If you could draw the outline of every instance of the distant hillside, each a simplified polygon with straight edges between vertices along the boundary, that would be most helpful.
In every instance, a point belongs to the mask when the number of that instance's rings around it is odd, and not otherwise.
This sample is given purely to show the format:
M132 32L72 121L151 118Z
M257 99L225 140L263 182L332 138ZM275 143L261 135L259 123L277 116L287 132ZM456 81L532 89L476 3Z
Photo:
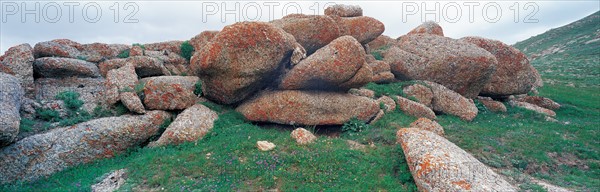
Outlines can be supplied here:
M540 72L544 80L549 83L563 83L572 86L600 86L600 11L582 19L569 24L546 32L515 44L514 46L528 55L533 64Z

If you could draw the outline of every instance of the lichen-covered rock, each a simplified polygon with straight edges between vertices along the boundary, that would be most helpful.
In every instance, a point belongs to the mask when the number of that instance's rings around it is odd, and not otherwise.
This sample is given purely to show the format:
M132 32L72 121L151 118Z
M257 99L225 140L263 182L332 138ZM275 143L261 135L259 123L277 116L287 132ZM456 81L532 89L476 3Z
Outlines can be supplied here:
M381 96L380 98L376 100L376 102L381 105L382 103L384 107L383 111L388 112L395 111L396 107L396 101L395 101L391 98L387 96Z
M157 141L151 143L150 146L161 146L174 144L175 145L180 144L184 142L192 142L203 138L213 127L214 123L218 119L218 114L212 110L205 106L200 104L196 104L186 109L180 114L177 117L169 126Z
M312 143L313 141L317 139L317 138L314 134L307 130L303 128L298 128L294 130L293 130L290 135L298 144L303 145Z
M361 7L357 5L349 5L337 4L328 7L325 9L324 14L330 16L348 17L352 17L363 16L363 11Z
M521 107L526 109L529 110L546 115L551 117L555 117L556 115L557 114L553 111L549 109L544 108L530 103L517 101L509 101L509 104L513 106Z
M76 58L84 55L81 53L82 49L78 50L75 45L80 46L82 45L69 40L63 40L57 41L55 40L53 41L40 42L35 45L33 51L35 58L46 57L55 57Z
M413 128L418 128L424 130L430 131L437 134L441 136L444 136L444 128L439 124L438 123L427 118L420 118L410 124L410 127Z
M130 57L135 56L144 56L144 50L139 46L132 46L132 47L129 51L129 55Z
M395 44L396 40L388 36L384 35L381 35L379 36L367 44L370 48L371 50L375 50L388 48Z
M482 96L478 97L478 101L482 103L486 109L492 112L507 112L507 109L505 105L501 102L492 100L491 98L487 97L480 97Z
M422 81L430 86L431 90L433 94L432 105L433 110L439 112L456 116L466 121L471 121L478 115L478 110L473 101L464 97L460 94L449 89L439 84L426 81Z
M268 141L257 141L257 148L262 151L268 151L273 150L276 146L275 144Z
M288 90L286 91L266 91L257 97L247 101L238 107L236 110L245 116L248 120L258 122L268 122L293 125L341 125L355 117L365 122L370 121L376 114L379 110L379 106L374 100L364 97L341 93L305 91Z
M406 160L414 180L419 190L428 192L433 191L517 191L517 189L488 167L471 155L446 139L432 132L415 128L404 128L397 131L397 142L401 145L405 155Z
M408 115L415 117L422 117L430 119L436 119L436 115L435 114L431 109L424 105L420 103L398 96L396 96L397 107L402 111Z
M536 81L534 73L527 57L524 53L511 46L496 40L487 39L479 37L465 37L460 39L462 40L474 44L488 51L495 56L498 62L497 65L496 70L493 74L490 80L481 91L480 95L491 96L504 96L529 93Z
M161 124L167 119L172 118L169 113L162 111L150 111L146 115L138 116L132 116L128 115L117 117L110 117L97 119L67 127L53 129L45 133L31 136L23 139L7 147L0 149L0 183L7 183L19 180L35 180L55 173L70 167L100 159L112 157L133 147L140 145L150 138L158 133Z
M147 78L144 89L144 105L149 109L172 110L178 110L185 109L195 104L196 98L197 96L194 94L195 86L199 79L198 77L190 76L161 76L159 77L153 77Z
M119 67L121 68L111 70L107 73L106 78L106 86L109 87L116 87L119 92L133 92L136 84L138 83L138 77L136 73L135 72L135 67L131 64L126 64L125 66Z
M553 110L559 109L561 106L560 104L548 98L537 96L526 96L524 97L515 99L518 101L530 103L538 106L544 108L548 109Z
M40 100L55 100L55 96L60 93L66 91L73 91L79 93L80 95L79 99L84 101L82 108L88 112L92 112L96 105L105 101L104 97L106 90L105 82L103 78L40 78L35 80L35 99Z
M390 65L384 61L376 60L375 61L369 62L369 66L370 66L374 74L386 72L390 72L391 70Z
M165 51L172 52L177 54L181 54L181 43L182 45L183 41L174 40L176 41L170 41L160 42L154 43L144 44L145 49L151 51Z
M35 74L40 77L47 78L77 77L101 77L98 67L93 63L82 60L69 58L47 57L43 57L35 60L33 64L33 69Z
M422 34L428 34L433 35L444 36L442 27L438 24L432 21L427 21L425 22L409 32L407 35Z
M353 95L365 97L373 99L375 98L375 92L371 90L364 88L353 88L349 90L348 93Z
M455 91L468 98L473 98L477 96L483 88L489 81L496 68L497 60L492 54L485 50L470 43L463 41L435 35L423 34L402 36L398 41L398 49L389 49L387 55L384 56L385 61L389 63L396 78L411 80L426 80L439 83L450 89Z
M420 103L428 107L431 107L431 103L433 99L433 93L429 87L417 83L417 84L410 85L403 88L403 92L405 93L407 97L414 97Z
M92 192L112 192L117 190L126 182L127 176L127 169L121 169L112 172L106 175L105 176L100 182L91 186L91 188Z
M294 37L283 30L268 23L258 22L240 22L226 27L214 37L214 39L192 57L191 68L203 81L203 94L207 98L223 104L231 104L239 102L245 99L264 87L275 79L281 69L290 62L290 57L296 45Z
M103 77L106 77L107 74L110 70L119 68L123 66L127 63L127 59L122 58L118 58L116 59L112 59L103 61L98 64L98 66L100 73Z
M337 23L339 27L339 31L341 36L346 35L352 36L362 44L366 44L372 41L381 35L385 31L385 27L383 23L378 20L371 17L364 16L354 17L343 17L331 16Z
M75 57L77 58L81 58L91 62L99 62L103 60L111 59L115 58L121 53L126 50L131 48L131 45L117 44L94 43L90 43L92 44L86 44L82 45L82 52L83 56Z
M9 70L3 72L13 75L18 78L23 89L26 97L33 98L34 94L34 87L33 66L34 58L33 54L33 50L29 44L22 44L10 48L6 51L4 55L0 61L0 69L5 68Z
M170 71L164 66L164 62L157 58L146 56L133 56L135 57L130 57L126 59L126 63L130 63L134 65L135 67L136 73L140 78L147 77L156 76L171 75Z
M306 50L309 55L341 36L338 26L334 20L327 16L313 15L292 14L271 22L273 25L282 29L286 32L294 36L295 40Z
M364 59L362 47L353 37L347 36L343 36L333 41L328 45L318 50L313 54L303 60L291 69L283 78L279 87L283 89L291 90L304 89L337 90L347 91L351 88L355 88L360 87L370 82L373 74L370 68Z
M388 83L394 82L395 81L395 77L393 73L389 72L382 72L380 73L374 74L372 78L372 82L383 84Z
M7 145L14 141L19 131L20 121L20 116L19 112L21 105L21 98L24 94L24 93L21 87L19 79L11 75L4 73L0 73L0 147Z
M138 95L134 92L123 92L119 94L119 99L122 103L128 110L139 114L143 114L146 113L145 109Z
M220 31L204 31L199 34L193 37L189 42L194 48L195 51L199 51L200 50L214 38L219 32Z

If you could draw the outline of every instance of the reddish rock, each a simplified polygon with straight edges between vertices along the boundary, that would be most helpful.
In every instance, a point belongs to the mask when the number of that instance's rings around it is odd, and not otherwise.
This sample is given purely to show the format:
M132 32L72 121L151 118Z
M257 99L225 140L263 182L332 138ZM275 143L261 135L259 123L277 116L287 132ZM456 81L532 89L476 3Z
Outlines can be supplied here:
M135 57L130 57L126 59L126 63L130 63L134 65L136 70L137 75L142 78L145 77L158 76L167 75L171 75L170 71L165 67L163 61L157 58L146 56L133 56Z
M395 111L396 107L396 102L391 98L387 96L383 96L376 100L376 102L381 105L382 104L383 104L385 108L383 109L386 113L387 112Z
M35 45L33 51L35 58L46 57L59 57L72 58L76 58L79 56L83 56L83 55L80 50L79 50L74 47L72 47L68 44L62 44L58 42L52 41L48 41L44 42L40 42Z
M98 66L100 73L103 77L106 77L107 74L110 70L119 68L123 66L127 63L127 59L124 59L120 58L118 59L114 59L106 60L102 62L99 63Z
M509 103L510 105L519 107L539 113L552 117L555 117L556 115L557 114L553 111L549 109L544 108L530 103L517 101L509 101Z
M388 36L384 35L381 35L379 36L367 44L370 48L372 50L385 49L390 47L397 42L396 41L396 40Z
M218 114L210 109L200 104L196 104L186 109L180 114L177 117L169 126L157 141L151 143L150 146L177 145L186 142L193 142L203 138L213 127L214 123L218 119Z
M132 48L130 50L129 55L130 57L135 56L144 56L144 50L139 46L132 46Z
M384 61L381 61L377 60L369 63L369 65L371 68L374 74L386 72L390 72L391 70L390 65Z
M418 119L412 123L410 125L411 128L418 128L424 130L430 131L441 136L444 136L444 128L439 124L438 123L427 118L420 118Z
M275 20L271 22L274 26L281 28L286 32L294 36L297 42L306 50L309 55L341 36L337 23L334 20L327 16L313 15L291 14L286 16L281 19Z
M107 77L105 81L105 85L109 93L104 97L107 101L107 104L111 105L116 103L120 99L119 93L126 92L134 92L135 86L138 82L138 76L136 75L134 66L131 64L127 64L120 68L112 70L108 72ZM116 90L116 92L113 91Z
M67 39L55 39L50 41L53 42L57 43L61 45L72 47L80 51L82 51L84 50L84 46L81 44L77 42Z
M535 82L532 88L534 91L537 88L544 86L542 85L544 84L542 79L541 76L537 70L537 69L534 68L532 64L531 67L530 67L534 77L535 77Z
M463 41L435 35L423 34L407 35L399 39L398 43L398 47L406 52L399 52L395 50L397 57L389 58L385 55L385 60L389 63L393 72L397 78L419 80L426 80L439 83L455 91L468 98L475 98L483 88L489 81L496 68L497 60L492 54L485 50L470 43Z
M456 116L466 121L471 121L478 115L478 110L472 100L468 99L457 93L439 84L432 82L424 81L427 85L429 85L433 94L432 107L434 111L452 115Z
M263 88L277 76L280 69L290 62L290 57L294 50L296 43L293 36L287 33L283 30L268 23L256 22L242 22L227 26L209 43L203 49L196 53L191 62L191 70L197 74L203 81L203 93L207 98L223 104L231 104L239 102L247 98L257 91Z
M190 76L161 76L159 77L151 77L146 80L144 91L144 105L149 109L172 110L178 110L185 109L195 104L196 98L197 97L194 93L195 85L199 79L198 77Z
M376 83L388 83L392 82L396 79L395 78L394 74L390 72L390 65L383 61L380 61L376 60L369 63L369 65L373 72L373 76L372 81Z
M491 98L487 97L478 97L478 101L482 103L486 109L492 112L507 112L507 109L505 105L501 102L492 100Z
M293 125L341 125L355 117L362 121L369 122L379 111L379 105L373 100L369 98L340 93L326 92L302 91L289 90L287 91L267 91L256 97L240 105L236 110L245 116L248 120L258 122L268 122Z
M291 90L298 89L346 90L353 88L360 87L370 82L373 74L370 68L364 59L361 45L353 38L349 36L343 36L333 41L328 45L320 49L302 61L291 69L283 78L279 88Z
M517 101L518 101L530 103L538 106L544 108L548 109L553 110L559 109L561 106L560 104L548 98L537 96L524 96L526 97L518 98Z
M328 7L325 9L324 14L330 16L348 17L352 17L363 16L363 11L361 7L357 5L349 5L337 4Z
M185 41L164 41L166 42L162 42L154 43L144 44L145 49L151 51L163 51L172 52L177 54L181 54L181 44Z
M395 77L393 73L389 72L381 72L383 73L378 73L373 76L372 78L372 82L383 84L386 83L390 83L395 81Z
M371 17L362 16L358 17L341 17L331 16L337 22L339 27L340 35L348 35L353 37L358 40L362 44L366 44L372 41L381 35L385 31L385 27L383 23L378 20Z
M126 50L131 48L131 46L122 44L113 44L97 43L94 43L90 44L86 44L82 45L83 47L83 51L82 51L84 55L83 57L88 61L93 62L99 62L103 60L116 58L119 54Z
M396 96L396 100L398 108L402 111L408 115L415 117L422 117L430 119L436 119L436 115L435 114L431 109L426 106L422 104L402 97Z
M119 94L119 98L123 105L130 111L140 114L145 114L146 112L141 100L135 92L122 92Z
M220 31L204 31L199 34L193 37L189 42L194 48L195 51L199 51L200 50L214 38L219 32Z
M21 86L23 89L26 97L33 98L34 94L34 87L33 66L34 58L33 54L33 50L29 44L22 44L10 48L7 50L0 60L0 71L13 75L20 81Z
M527 57L527 56L515 48L496 40L487 39L479 37L466 37L460 39L462 40L474 44L488 51L494 55L498 61L496 69L490 80L481 91L480 95L504 97L505 96L519 94L525 94L529 92L534 85L536 80L534 73Z
M516 191L518 190L491 169L480 162L470 154L444 138L432 132L415 128L404 128L397 132L397 141L402 147L406 161L419 191Z
M427 21L417 27L409 32L407 35L422 34L428 34L433 35L444 36L442 27L438 24L432 21Z
M309 144L313 142L317 139L317 137L309 131L303 128L297 128L291 132L291 138L293 138L298 144L303 145Z
M380 110L375 116L369 123L370 124L374 124L378 121L385 116L385 114L384 110Z
M48 78L75 77L101 77L98 67L93 63L77 59L66 58L50 57L43 57L35 60L33 64L33 69L36 76Z
M371 90L363 88L357 88L359 89L353 88L349 90L348 93L353 95L365 97L373 99L375 98L375 92Z
M417 84L410 85L403 88L404 95L405 93L407 97L413 97L420 103L428 107L431 107L431 105L433 98L433 93L429 87L417 83Z

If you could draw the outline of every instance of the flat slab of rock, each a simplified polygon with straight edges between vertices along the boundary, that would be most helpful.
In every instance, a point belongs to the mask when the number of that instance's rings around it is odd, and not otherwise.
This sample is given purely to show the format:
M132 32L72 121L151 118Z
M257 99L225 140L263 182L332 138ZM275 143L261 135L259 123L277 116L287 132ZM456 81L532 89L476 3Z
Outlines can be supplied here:
M529 110L546 115L551 117L555 117L556 115L557 114L553 111L549 109L544 108L530 103L517 101L509 101L509 104L513 106L521 107L526 109Z
M436 115L435 114L431 109L424 105L420 103L398 96L396 96L397 107L402 111L408 115L415 117L422 117L430 119L436 119Z
M67 127L53 129L45 133L31 136L23 139L11 145L0 150L0 183L6 183L18 180L35 180L55 173L70 167L100 159L112 157L133 147L140 145L152 136L158 134L159 128L163 121L172 117L169 113L162 111L150 111L146 115L138 116L131 116L127 115L118 117L110 117L97 119Z
M544 108L548 109L553 110L559 109L561 106L560 104L548 98L537 96L526 96L524 97L515 99L518 101L530 103L538 106Z
M105 84L104 78L40 78L35 80L35 84L36 90L35 99L40 100L55 100L55 96L60 93L66 91L74 91L80 94L79 100L80 98L84 102L83 109L91 113L97 104L105 101L104 97L107 90Z
M202 138L213 128L214 122L218 118L218 114L210 109L200 104L195 104L195 105L186 109L181 113L177 117L169 126L157 141L151 143L150 146L160 146L174 144L176 145L185 142L192 142Z
M258 122L268 122L292 125L341 125L355 117L362 121L369 122L379 111L379 105L374 100L364 97L341 93L287 90L289 91L270 91L264 92L255 98L247 101L238 107L236 110L245 116L248 120Z
M195 84L199 81L199 77L189 76L160 76L158 77L151 77L144 80L146 81L144 89L144 105L149 109L172 110L178 110L185 109L195 104L197 96L194 94Z
M24 94L19 81L16 77L5 73L0 72L0 148L14 141L19 132L20 120L21 120L19 111L21 106L21 98Z
M224 104L231 104L239 102L245 99L264 87L279 75L280 70L290 62L290 58L296 46L300 46L295 41L294 37L283 30L269 23L257 22L242 22L224 27L205 47L194 54L190 66L192 71L201 78L203 82L202 86L204 96L209 99Z
M397 141L402 147L409 167L419 191L516 191L518 190L504 179L464 150L442 137L432 132L415 128L404 128L397 131Z
M486 97L478 97L479 102L481 102L487 110L488 110L492 112L507 112L507 109L505 105L501 102L490 99L492 98Z
M169 71L162 60L158 58L149 56L134 56L124 59L113 59L104 61L99 63L98 65L100 72L103 76L106 76L108 71L119 68L129 63L135 67L136 74L141 78L146 77L158 76L167 75L171 75L170 71Z
M344 36L336 39L326 46L318 50L313 54L301 61L288 72L283 78L279 87L282 89L293 90L303 89L336 90L346 91L352 88L357 88L371 82L373 73L364 58L362 46L352 36Z
M125 182L127 178L127 170L125 169L121 169L112 172L106 175L103 180L98 183L91 186L91 188L92 192L112 192L118 190Z
M460 94L449 89L439 84L426 81L422 81L430 86L431 90L433 94L432 105L433 111L441 112L447 114L456 116L466 121L471 121L478 115L478 110L476 106L473 101L464 97Z
M18 78L25 93L25 96L29 98L33 98L34 94L34 87L33 66L34 58L33 54L33 50L29 44L22 44L17 46L9 48L4 55L0 60L0 72L4 71L6 73L13 75Z
M35 59L33 66L34 72L37 76L45 78L51 78L74 77L101 77L98 67L93 63L82 60L69 58L47 57Z

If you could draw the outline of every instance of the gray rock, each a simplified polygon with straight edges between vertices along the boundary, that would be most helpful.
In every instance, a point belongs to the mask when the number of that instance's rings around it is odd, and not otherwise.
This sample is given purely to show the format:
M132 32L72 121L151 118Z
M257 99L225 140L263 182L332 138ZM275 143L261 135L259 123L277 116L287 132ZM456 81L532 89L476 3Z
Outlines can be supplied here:
M433 96L432 103L432 107L434 111L452 115L456 116L466 121L471 121L478 115L478 110L473 101L464 97L460 94L449 89L439 84L426 81L422 81L430 86Z
M172 144L176 145L185 142L192 142L202 138L213 128L214 122L218 117L218 114L210 109L200 104L197 104L193 106L186 109L180 114L177 117L169 126L162 135L157 141L151 143L150 146L160 146Z
M106 175L105 176L103 180L98 183L91 186L92 192L112 192L118 190L125 182L128 176L127 175L127 169L121 169L112 172Z
M67 58L47 57L35 59L33 66L34 72L37 76L44 78L51 78L74 77L100 77L100 73L98 67L93 63L82 60L76 59Z
M52 174L70 167L100 159L112 157L133 147L140 145L153 136L158 134L159 128L163 121L172 117L169 113L162 111L150 111L146 115L138 116L132 116L128 115L117 117L112 117L97 119L75 125L69 127L57 128L42 134L34 135L23 139L14 144L0 150L0 183L6 183L18 180L35 180Z
M404 128L397 131L397 141L402 147L409 167L419 191L517 191L516 188L499 175L462 149L444 138L432 132L415 128Z
M17 46L9 48L5 53L2 59L0 59L0 71L13 75L19 79L21 83L21 86L24 90L25 96L29 98L33 98L34 94L33 64L34 58L33 54L33 50L29 44L22 44Z
M83 109L91 113L98 103L102 103L106 99L103 99L107 90L105 86L103 78L40 78L35 81L36 92L35 97L38 100L55 100L55 96L60 93L66 91L74 91L80 94L79 100L80 98L84 102Z
M329 15L343 17L352 17L363 16L363 11L361 7L356 5L351 5L335 4L337 5L333 5L326 8L324 13L325 15Z
M21 98L24 94L19 81L16 77L5 73L0 73L0 147L4 146L14 141L19 132L20 120L20 116L19 112L21 101L20 103Z

